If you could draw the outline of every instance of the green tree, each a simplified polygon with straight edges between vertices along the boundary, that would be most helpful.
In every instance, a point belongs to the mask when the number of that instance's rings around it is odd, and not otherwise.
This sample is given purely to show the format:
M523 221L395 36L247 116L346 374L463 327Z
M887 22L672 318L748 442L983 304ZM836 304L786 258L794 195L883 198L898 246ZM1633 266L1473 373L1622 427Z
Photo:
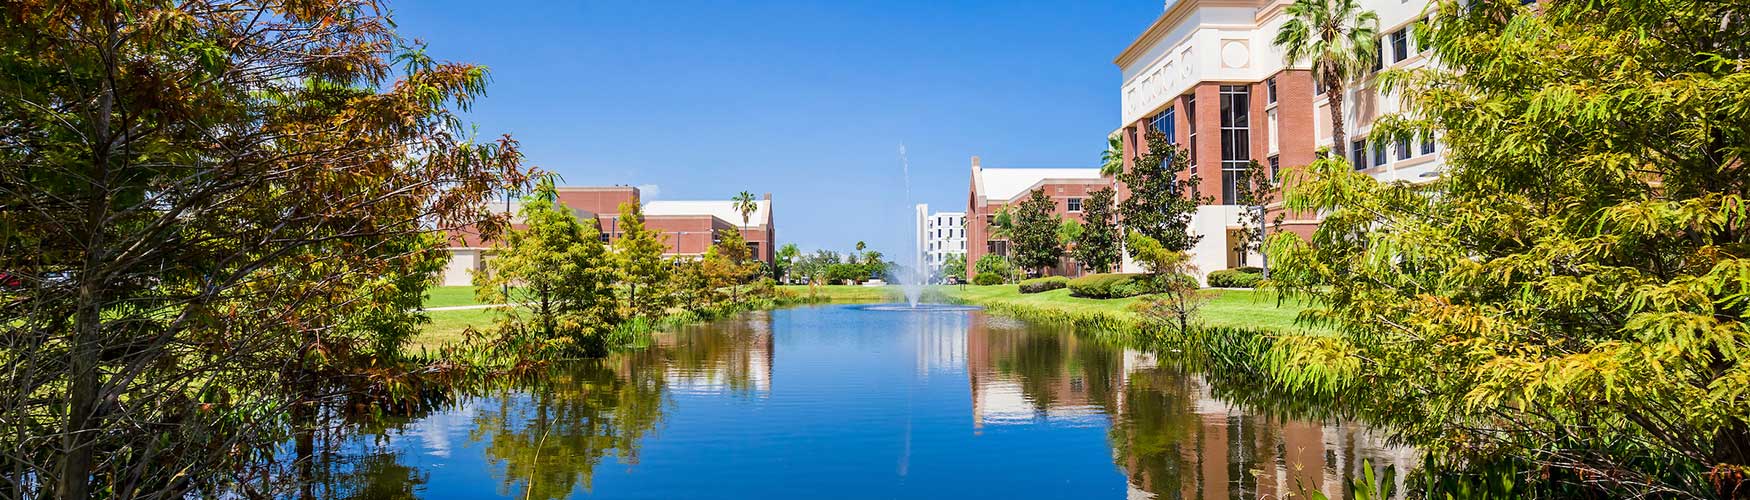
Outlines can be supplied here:
M1197 188L1201 177L1188 174L1182 181L1179 176L1189 170L1189 155L1179 148L1166 146L1167 138L1159 132L1150 132L1147 137L1148 144L1162 144L1136 158L1131 169L1118 177L1130 190L1131 195L1119 204L1119 211L1124 225L1131 230L1140 232L1174 251L1188 251L1203 237L1191 233L1188 225L1200 206L1213 203L1213 198L1198 195Z
M1742 97L1750 94L1750 30L1743 29L1744 4L1734 2L1624 3L1550 2L1528 7L1515 2L1440 2L1432 31L1418 37L1441 64L1382 75L1386 90L1409 101L1406 113L1377 123L1375 137L1424 139L1438 131L1445 150L1445 175L1429 184L1381 183L1334 159L1315 162L1288 191L1287 208L1327 216L1308 242L1284 233L1271 238L1268 247L1281 288L1318 301L1307 315L1341 333L1340 341L1300 341L1301 358L1346 371L1393 406L1393 423L1413 442L1431 451L1431 468L1514 466L1540 497L1612 497L1727 498L1744 494L1750 459L1750 334L1744 321L1750 284L1750 209L1744 202L1750 123Z
M420 316L403 308L423 289L435 252L426 234L472 224L490 235L506 223L478 208L497 193L522 183L520 157L511 139L475 144L461 116L488 81L483 67L432 61L398 34L386 11L341 1L179 2L18 0L6 3L0 25L0 131L0 270L27 278L27 286L0 297L0 384L0 449L7 450L0 476L4 497L29 498L252 496L227 479L263 466L287 439L285 414L320 402L309 389L319 383L343 391L365 407L388 398L381 388L411 381L419 371L390 355Z
M997 209L988 228L991 239L1007 239L1012 236L1014 225L1014 221L1010 207L1004 206Z
M1115 134L1108 137L1107 146L1101 153L1101 176L1114 177L1123 172L1124 162L1125 160L1123 151L1124 147L1122 141L1121 136Z
M604 354L606 347L603 336L617 320L614 290L615 274L614 267L594 225L580 221L569 208L557 202L557 193L551 177L542 178L530 196L525 197L518 214L526 228L510 231L503 245L494 249L496 253L474 277L476 292L482 302L512 304L501 317L500 328L516 335L533 335L537 340L567 340L571 348L594 355Z
M673 266L663 255L669 248L664 234L646 229L641 205L634 202L620 204L617 225L621 236L613 244L613 253L619 284L624 287L626 297L623 316L631 317L658 318L665 314L674 301L671 292Z
M758 203L754 195L747 191L742 191L737 196L732 199L732 207L741 215L743 222L742 227L747 227L750 223L750 217L752 213L758 210Z
M986 254L978 259L973 266L977 276L989 274L1000 277L1003 283L1015 281L1016 268L1007 257L994 254Z
M944 263L941 272L943 277L952 277L963 283L966 281L966 258L964 254L956 254L948 257Z
M811 284L827 281L831 281L827 276L827 270L830 266L842 263L839 253L828 250L820 249L811 254L800 258L792 267L792 275L808 278Z
M1114 206L1115 190L1111 188L1103 188L1090 193L1090 197L1083 202L1083 216L1085 223L1081 232L1075 240L1072 256L1084 266L1098 273L1110 272L1120 261L1119 231L1115 219Z
M729 289L732 303L741 303L741 286L749 282L751 278L758 275L759 262L751 259L751 250L739 230L719 230L717 241L703 259L704 271L712 289Z
M1127 238L1127 243L1136 261L1148 271L1151 289L1158 293L1131 305L1150 327L1180 336L1189 335L1196 318L1196 313L1210 298L1199 289L1196 279L1189 276L1196 270L1190 263L1187 253L1170 249L1159 242L1138 231L1132 231Z
M1045 270L1058 263L1064 252L1058 233L1061 219L1056 213L1056 204L1041 187L1032 191L1028 198L1021 203L1015 212L1011 238L1015 262L1023 268L1038 269L1042 275Z
M1065 218L1060 221L1056 232L1058 239L1060 245L1066 249L1066 252L1072 251L1076 242L1085 231L1084 225L1080 222L1074 219L1069 219Z
M891 267L888 262L884 260L884 256L882 252L875 250L868 250L863 252L861 260L863 280L872 277L885 277Z
M1261 251L1267 228L1267 206L1275 200L1276 194L1275 183L1268 171L1255 161L1251 161L1236 181L1236 203L1244 208L1240 215L1238 236L1235 240L1233 251L1242 255ZM1284 214L1279 213L1275 221L1279 224Z
M793 279L792 273L792 269L802 255L798 246L792 243L789 243L781 246L775 256L774 274L787 282Z
M1346 84L1366 74L1379 56L1380 45L1377 36L1378 17L1375 12L1362 9L1358 0L1296 0L1286 9L1289 19L1281 26L1272 43L1283 52L1285 63L1292 66L1310 62L1313 79L1323 87L1328 101L1332 125L1333 151L1341 158L1347 150L1343 100Z

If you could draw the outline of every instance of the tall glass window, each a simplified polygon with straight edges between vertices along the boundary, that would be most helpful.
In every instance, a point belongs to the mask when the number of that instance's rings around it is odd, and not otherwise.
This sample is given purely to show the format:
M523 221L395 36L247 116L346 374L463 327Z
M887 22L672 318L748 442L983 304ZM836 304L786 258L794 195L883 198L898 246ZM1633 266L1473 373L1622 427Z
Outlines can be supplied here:
M1409 57L1408 37L1407 28L1395 31L1389 34L1389 38L1393 53L1393 62L1401 61Z
M1190 172L1193 176L1197 173L1198 159L1197 137L1196 102L1195 95L1187 95L1184 99L1184 106L1187 112L1188 134L1188 143L1190 155Z
M1396 140L1395 146L1396 152L1395 158L1399 160L1404 160L1410 158L1412 155L1411 144L1409 137L1401 137Z
M1353 169L1360 170L1367 168L1368 164L1366 141L1364 139L1353 141L1350 153Z
M1242 85L1222 85L1220 89L1220 125L1222 160L1222 205L1232 205L1237 203L1237 185L1241 180L1250 160L1249 131L1249 87Z
M1150 125L1152 129L1165 135L1168 144L1176 144L1176 127L1174 122L1175 114L1174 108L1169 107L1150 119Z

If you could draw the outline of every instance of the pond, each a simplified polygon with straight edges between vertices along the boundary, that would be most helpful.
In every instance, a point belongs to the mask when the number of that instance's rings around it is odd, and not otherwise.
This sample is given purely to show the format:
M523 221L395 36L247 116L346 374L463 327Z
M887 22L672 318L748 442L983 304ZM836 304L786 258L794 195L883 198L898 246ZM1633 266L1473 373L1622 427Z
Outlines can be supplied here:
M857 305L830 305L760 312L657 336L650 349L558 368L525 384L466 398L441 411L359 434L330 447L335 458L323 473L327 496L363 498L897 498L942 497L1058 498L1279 498L1317 490L1339 499L1365 459L1377 466L1394 465L1404 476L1419 455L1354 421L1282 417L1222 400L1204 377L1173 369L1152 355L1073 334L1064 328L1024 323L971 310L920 312L879 310Z

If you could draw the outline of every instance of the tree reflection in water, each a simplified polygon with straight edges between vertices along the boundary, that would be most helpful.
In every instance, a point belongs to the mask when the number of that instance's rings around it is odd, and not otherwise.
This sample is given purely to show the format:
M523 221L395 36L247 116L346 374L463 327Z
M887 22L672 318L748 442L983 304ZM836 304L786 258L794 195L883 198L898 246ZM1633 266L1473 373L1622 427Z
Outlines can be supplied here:
M1364 459L1378 467L1397 466L1399 483L1416 464L1416 451L1392 445L1360 423L1325 412L1270 412L1218 398L1207 377L1173 368L1153 356L1069 332L1019 324L995 318L983 318L969 323L967 352L976 426L1059 421L1075 423L1096 414L1105 416L1110 425L1108 436L1116 465L1124 471L1133 493L1160 498L1234 499L1283 498L1317 490L1333 498L1349 498L1348 481L1360 475ZM1269 395L1249 391L1248 402L1279 409L1305 406L1258 400Z
M619 374L609 362L580 362L550 369L489 397L497 405L484 408L476 415L469 440L486 443L484 450L490 463L499 468L500 494L533 499L557 499L569 497L579 486L586 490L591 487L594 468L611 452L623 463L637 463L637 442L654 429L662 417L664 383L660 374L638 369Z
M1397 466L1403 479L1415 464L1416 451L1390 445L1325 402L1286 399L1229 378L1209 378L1107 340L1076 335L1067 329L994 318L981 313L862 317L834 309L812 311L824 324L784 317L784 328L822 328L786 333L786 353L797 366L830 368L798 371L839 383L886 383L869 390L807 393L845 398L797 402L781 390L821 389L820 379L774 388L774 313L759 313L658 336L651 348L598 361L566 364L477 393L452 413L422 419L423 425L456 429L486 461L487 489L505 497L557 499L593 493L596 468L605 462L638 464L641 441L654 435L674 403L718 405L717 409L767 408L764 424L802 429L785 435L800 440L878 438L884 418L906 418L891 431L940 438L915 450L927 461L956 456L943 446L978 449L978 443L961 440L968 396L955 377L970 385L971 439L990 436L983 446L1019 445L1074 449L1047 436L1066 435L1041 428L1092 429L1094 439L1103 434L1111 455L1063 456L1062 475L1097 488L1121 477L1131 498L1288 498L1316 489L1335 499L1351 496L1344 485L1359 474L1362 461ZM455 484L455 477L432 478L410 455L415 444L401 443L401 457L375 446L331 462L320 472L327 498L479 497L492 494L469 487L453 491L422 491L429 484ZM686 453L651 455L651 471L627 471L605 495L625 495L618 487L661 486L685 496L709 496L723 479L701 471L726 464L709 462L710 429L676 429L661 449ZM797 449L775 441L744 452L757 464L789 463L793 468L741 470L738 474L812 474L868 470L862 448L837 448L844 455L786 463ZM819 353L842 353L847 345L865 348L881 361L899 345L915 351L916 370L883 371L880 361L839 371ZM859 429L816 420L821 402L867 413ZM893 397L902 393L881 391L898 384L946 398L905 395L907 403L948 405L899 409L857 398ZM1001 468L1006 458L968 455L950 463ZM396 424L360 434L398 440L406 425ZM1052 462L1057 457L1025 457L1016 463ZM944 415L949 419L913 418L913 411ZM915 448L909 440L898 452L910 458ZM917 383L952 374L951 383ZM740 486L758 492L767 483ZM984 434L998 425L1008 432Z
M533 499L564 499L580 487L591 489L594 470L610 452L622 464L637 464L639 442L660 424L671 386L694 390L723 389L738 394L770 390L772 350L769 311L659 336L654 348L611 356L603 361L570 363L487 395L496 404L477 413L469 439L486 443L485 454L493 465L501 468L500 494Z

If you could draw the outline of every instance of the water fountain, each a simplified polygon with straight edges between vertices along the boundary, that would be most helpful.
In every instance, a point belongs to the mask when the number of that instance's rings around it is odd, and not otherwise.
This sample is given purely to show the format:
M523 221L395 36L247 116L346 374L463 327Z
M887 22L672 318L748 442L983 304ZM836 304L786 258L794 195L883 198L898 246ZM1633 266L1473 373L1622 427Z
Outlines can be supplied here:
M894 275L906 298L906 304L883 304L864 306L864 310L889 311L935 312L957 312L981 309L980 307L949 304L931 304L921 303L921 297L930 276L926 251L927 239L925 231L928 218L927 205L916 204L912 197L909 173L909 164L903 142L899 147L904 185L905 201L914 211L912 234L914 245L911 266Z
M910 268L901 274L899 281L909 306L914 309L918 307L927 278L928 271L925 262L925 240L924 231L927 215L927 206L920 204L914 204L915 210L913 237L914 245L913 259ZM902 142L899 146L899 153L902 165L902 173L905 185L906 203L913 204L909 174L909 162L907 158L905 146Z

